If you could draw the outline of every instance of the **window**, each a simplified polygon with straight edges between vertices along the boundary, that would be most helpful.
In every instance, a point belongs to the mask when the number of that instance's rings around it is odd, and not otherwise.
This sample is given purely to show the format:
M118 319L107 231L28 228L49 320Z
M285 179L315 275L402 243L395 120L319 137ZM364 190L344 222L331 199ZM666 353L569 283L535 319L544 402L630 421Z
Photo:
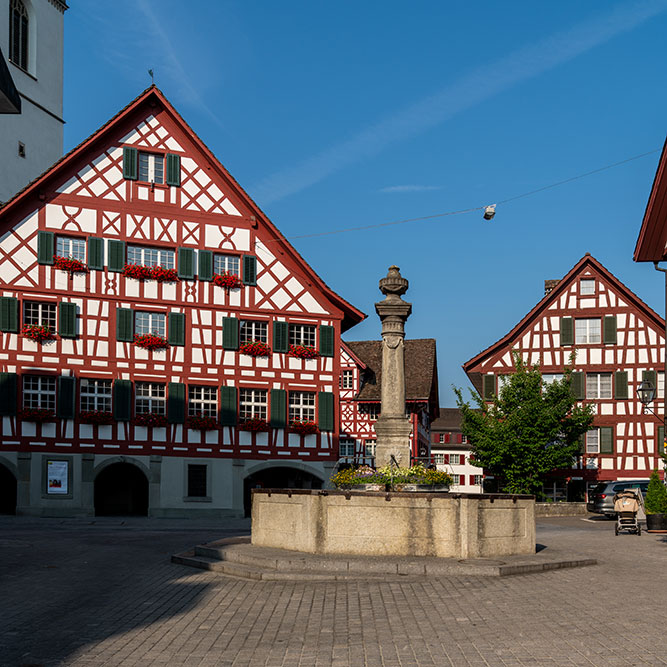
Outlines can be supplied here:
M45 376L32 376L28 375L23 377L23 407L55 410L56 404L56 378Z
M52 330L56 330L57 314L57 305L54 303L50 303L26 301L24 304L24 318L23 323L27 325L39 325L48 327Z
M135 334L139 335L154 334L165 338L166 328L166 313L160 313L137 311L135 314Z
M657 372L657 381L656 398L660 399L664 399L664 394L665 376L664 372Z
M460 465L460 455L458 454L451 454L450 457L450 464L455 465Z
M598 318L580 318L575 320L575 343L578 344L601 343L601 320Z
M461 443L463 444L467 444L468 442L467 436L462 434L461 437Z
M595 295L595 279L581 279L580 284L580 295Z
M289 344L294 345L299 345L309 347L315 347L316 343L316 327L312 325L296 324L289 324Z
M354 374L353 370L343 370L341 374L340 383L340 387L343 389L349 389L353 388L353 384Z
M127 262L130 264L136 264L146 266L160 266L166 269L171 269L175 268L175 254L174 250L154 248L142 246L127 245Z
M217 388L205 386L190 386L188 397L188 416L194 416L217 417Z
M364 447L365 457L375 457L376 451L376 445L377 441L374 439L369 439L364 442Z
M135 408L136 414L151 414L166 415L165 385L157 383L137 382L135 386Z
M9 47L9 59L24 70L28 71L28 13L22 1L20 0L11 0L10 6Z
M453 485L459 485L460 483L460 481L461 475L457 474L453 474L452 476L453 480Z
M289 421L315 421L315 392L305 392L297 391L289 393Z
M240 260L239 256L222 254L214 254L214 273L219 274L228 273L240 276Z
M434 463L437 465L444 465L445 463L445 454L443 453L434 453L433 456Z
M150 182L160 184L164 183L164 155L155 154L139 151L138 156L138 181Z
M355 456L355 440L349 439L340 439L339 444L339 456L351 458Z
M267 416L267 391L256 389L240 389L239 396L239 415L241 420L258 419L266 420Z
M502 390L510 381L511 376L509 375L499 375L497 379L498 381L498 394L499 396Z
M240 344L251 342L259 342L268 343L268 323L257 321L251 321L241 320L239 328L239 340Z
M67 237L59 237L56 238L56 255L69 258L72 258L82 262L86 262L86 240L81 238Z
M481 475L474 475L473 478L473 482L471 482L475 485L482 485L483 483L483 476Z
M445 435L444 433L440 433L438 436L438 441L440 444L444 444L445 442Z
M111 380L95 380L82 378L80 381L80 409L83 411L96 411L111 412L112 408L112 384Z
M193 498L207 497L207 464L188 464L187 469L187 496Z
M586 378L586 399L607 399L612 398L612 378L611 373L587 373Z
M594 429L586 432L586 454L599 453L599 433L598 429Z
M551 374L542 374L542 378L543 384L548 385L560 381L564 378L562 373L553 373Z
M359 407L359 413L362 414L367 415L370 420L375 421L378 419L380 412L380 404L361 404Z

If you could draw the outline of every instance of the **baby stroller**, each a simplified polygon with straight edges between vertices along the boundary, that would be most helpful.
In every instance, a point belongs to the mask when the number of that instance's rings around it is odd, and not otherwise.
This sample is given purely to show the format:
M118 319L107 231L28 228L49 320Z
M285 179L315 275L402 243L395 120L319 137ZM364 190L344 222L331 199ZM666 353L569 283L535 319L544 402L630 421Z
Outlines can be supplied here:
M615 527L615 535L618 535L620 531L626 530L639 536L641 535L641 527L637 518L641 500L640 491L637 489L627 489L614 494L614 509L617 514L617 519Z

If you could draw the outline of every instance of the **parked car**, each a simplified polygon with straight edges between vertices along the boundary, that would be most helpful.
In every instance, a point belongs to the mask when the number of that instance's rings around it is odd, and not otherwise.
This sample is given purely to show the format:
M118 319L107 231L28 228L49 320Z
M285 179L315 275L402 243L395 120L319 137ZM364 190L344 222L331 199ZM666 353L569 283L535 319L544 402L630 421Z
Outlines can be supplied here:
M648 487L649 479L636 479L634 480L624 480L606 481L598 483L589 494L587 505L587 510L594 513L603 514L609 518L615 519L616 515L613 498L615 493L628 489L634 489L639 488L645 498Z

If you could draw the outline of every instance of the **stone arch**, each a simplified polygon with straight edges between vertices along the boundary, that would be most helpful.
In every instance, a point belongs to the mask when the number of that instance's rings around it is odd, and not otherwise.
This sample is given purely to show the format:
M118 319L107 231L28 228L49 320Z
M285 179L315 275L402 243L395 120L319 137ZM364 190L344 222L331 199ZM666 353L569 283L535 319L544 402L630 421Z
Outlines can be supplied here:
M147 516L149 509L149 485L151 478L150 470L139 461L131 457L119 456L102 461L94 470L94 507L96 516Z
M0 457L0 514L16 514L17 501L18 471L17 466L4 457Z

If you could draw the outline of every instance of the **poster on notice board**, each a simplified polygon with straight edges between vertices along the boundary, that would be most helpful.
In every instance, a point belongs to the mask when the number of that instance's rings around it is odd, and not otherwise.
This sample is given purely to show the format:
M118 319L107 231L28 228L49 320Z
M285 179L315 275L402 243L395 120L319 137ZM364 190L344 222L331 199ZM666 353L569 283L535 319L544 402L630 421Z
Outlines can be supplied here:
M69 461L59 461L49 460L47 463L47 493L60 495L64 494L68 494L68 471Z

